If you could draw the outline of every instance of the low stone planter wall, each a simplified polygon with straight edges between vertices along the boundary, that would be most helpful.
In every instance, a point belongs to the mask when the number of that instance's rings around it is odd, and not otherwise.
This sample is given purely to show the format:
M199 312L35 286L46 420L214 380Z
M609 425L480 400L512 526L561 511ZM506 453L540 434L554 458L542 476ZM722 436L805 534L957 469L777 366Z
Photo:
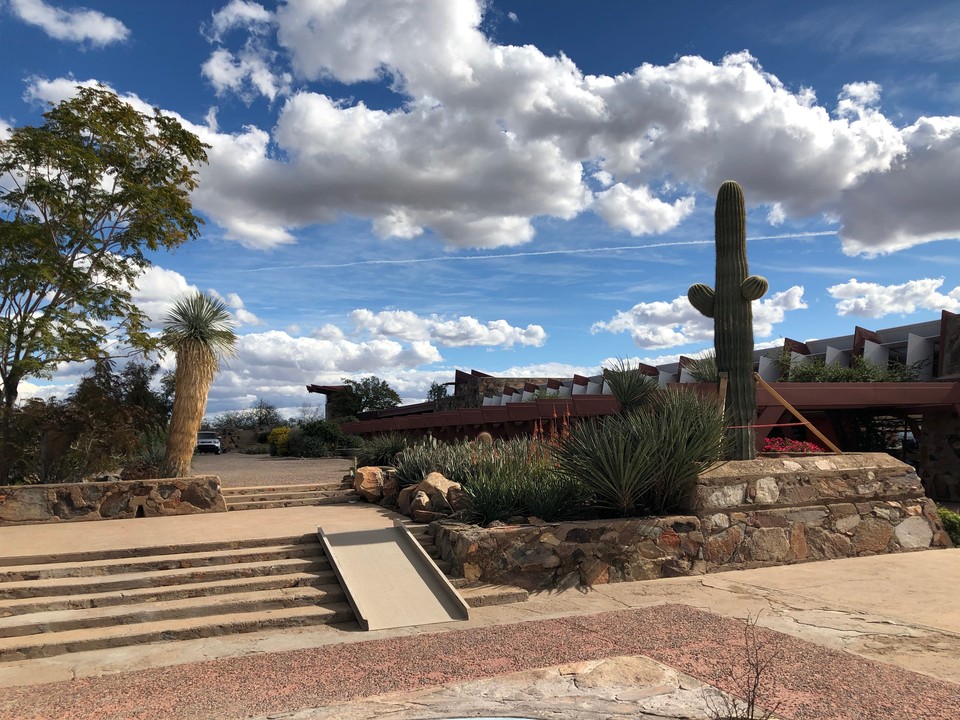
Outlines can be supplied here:
M219 478L211 475L180 478L105 482L27 485L0 487L0 526L44 522L72 521L152 517L226 511Z
M932 501L926 498L914 469L883 453L834 456L817 455L720 463L701 476L696 490L695 515L685 516L505 526L485 529L460 523L438 522L431 525L442 557L453 564L453 570L471 581L514 584L533 590L707 573L743 568L951 546Z

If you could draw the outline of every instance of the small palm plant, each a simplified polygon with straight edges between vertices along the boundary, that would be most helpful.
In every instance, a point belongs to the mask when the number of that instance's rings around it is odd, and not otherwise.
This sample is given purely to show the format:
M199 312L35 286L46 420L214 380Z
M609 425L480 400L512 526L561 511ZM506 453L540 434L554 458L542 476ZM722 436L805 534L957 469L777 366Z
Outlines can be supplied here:
M193 295L179 298L165 318L162 339L164 345L175 352L176 362L174 399L163 466L163 474L168 477L181 477L190 474L191 462L197 435L205 410L210 386L223 358L233 354L237 338L231 317L224 302L200 292Z

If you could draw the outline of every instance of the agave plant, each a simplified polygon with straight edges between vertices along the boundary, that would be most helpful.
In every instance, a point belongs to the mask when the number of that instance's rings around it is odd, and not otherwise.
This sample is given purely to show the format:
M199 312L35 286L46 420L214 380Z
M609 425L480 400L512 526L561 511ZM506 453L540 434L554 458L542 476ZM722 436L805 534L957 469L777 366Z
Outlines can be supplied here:
M616 515L661 514L685 508L698 474L721 456L724 445L724 421L719 403L713 397L702 397L692 391L678 389L654 393L647 404L632 412L576 425L561 442L557 452L561 474L578 479L596 507Z
M358 449L357 458L358 466L391 466L395 464L399 455L407 448L408 440L402 433L392 432L372 436L366 439L363 446Z
M652 378L640 372L639 367L635 367L625 359L618 359L614 364L614 368L604 369L603 375L620 407L620 412L626 414L634 411L646 405L654 394L658 391L658 382Z

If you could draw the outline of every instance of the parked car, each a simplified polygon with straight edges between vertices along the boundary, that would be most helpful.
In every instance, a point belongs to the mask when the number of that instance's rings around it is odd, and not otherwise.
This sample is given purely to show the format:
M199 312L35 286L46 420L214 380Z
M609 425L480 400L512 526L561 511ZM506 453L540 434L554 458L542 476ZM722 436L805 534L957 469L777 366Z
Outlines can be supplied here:
M217 432L213 431L199 431L197 437L196 453L207 453L211 452L219 455L221 452L221 443Z

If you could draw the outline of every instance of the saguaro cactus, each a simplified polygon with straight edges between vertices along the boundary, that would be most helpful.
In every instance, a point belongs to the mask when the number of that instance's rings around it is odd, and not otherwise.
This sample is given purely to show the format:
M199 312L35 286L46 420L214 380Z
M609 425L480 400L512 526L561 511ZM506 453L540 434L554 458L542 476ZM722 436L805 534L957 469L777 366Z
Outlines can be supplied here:
M751 303L764 295L768 288L767 280L760 276L749 276L746 255L746 216L743 190L737 182L729 181L723 183L718 192L715 215L716 272L715 289L703 284L692 285L687 292L692 305L705 316L714 319L717 372L727 372L729 381L726 402L726 420L734 429L729 430L731 443L727 455L728 459L754 459L756 454L753 426L755 415L755 382L753 374L753 332Z

